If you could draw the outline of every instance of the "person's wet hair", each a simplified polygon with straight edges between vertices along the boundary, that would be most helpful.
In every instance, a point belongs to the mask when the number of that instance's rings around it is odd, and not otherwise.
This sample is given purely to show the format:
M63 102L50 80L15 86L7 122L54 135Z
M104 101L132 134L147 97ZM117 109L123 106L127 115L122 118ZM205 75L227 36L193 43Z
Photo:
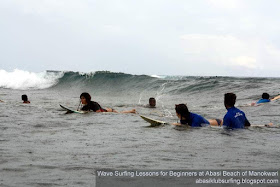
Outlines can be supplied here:
M190 113L187 106L185 105L187 104L177 104L179 105L175 105L175 109L176 113L180 114L181 115L181 119L180 119L181 121L183 116L184 117L190 126L191 122L192 124L190 117Z
M88 104L90 103L91 99L91 97L89 93L85 92L81 94L80 97L80 98L83 97L85 98Z
M151 101L155 101L155 98L151 97L150 99L149 97L149 103Z
M235 105L236 99L236 95L233 93L226 93L224 96L224 102L225 106L232 107Z
M28 101L28 99L27 95L23 94L25 95L22 95L22 100L24 101Z
M267 93L263 93L262 96L263 99L269 99L270 95Z

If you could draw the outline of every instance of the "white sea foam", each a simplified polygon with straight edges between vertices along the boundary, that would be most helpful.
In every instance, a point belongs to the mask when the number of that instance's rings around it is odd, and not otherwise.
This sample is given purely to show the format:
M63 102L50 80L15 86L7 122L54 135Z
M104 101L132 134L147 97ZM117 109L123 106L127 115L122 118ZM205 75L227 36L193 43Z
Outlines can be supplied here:
M83 76L87 76L90 77L94 76L96 72L94 71L88 71L90 72L85 73L87 72L79 72L78 71L79 75Z
M150 75L151 77L158 78L165 78L167 76L159 75Z
M15 69L14 71L10 72L8 72L4 70L0 70L0 88L18 89L22 90L29 89L43 89L48 88L56 84L59 78L63 76L65 74L62 72L48 72L46 71L38 73L31 72Z

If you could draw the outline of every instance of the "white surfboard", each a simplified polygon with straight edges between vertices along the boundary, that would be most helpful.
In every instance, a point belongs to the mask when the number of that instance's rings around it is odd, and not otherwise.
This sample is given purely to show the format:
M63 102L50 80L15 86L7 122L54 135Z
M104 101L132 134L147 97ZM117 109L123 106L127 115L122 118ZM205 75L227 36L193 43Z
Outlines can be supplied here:
M61 105L60 106L68 112L66 113L75 113L84 114L88 112L86 111L79 111L70 109Z
M139 116L146 121L152 125L150 126L157 126L165 124L168 124L166 122L158 120L153 119L142 115Z

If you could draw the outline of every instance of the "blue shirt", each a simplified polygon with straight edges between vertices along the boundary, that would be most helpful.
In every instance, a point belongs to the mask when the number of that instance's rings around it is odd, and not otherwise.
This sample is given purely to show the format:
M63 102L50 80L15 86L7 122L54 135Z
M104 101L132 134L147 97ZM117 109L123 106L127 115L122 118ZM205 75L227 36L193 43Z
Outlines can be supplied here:
M244 112L235 107L232 107L227 109L228 111L224 117L223 122L223 126L229 128L244 128L246 122L249 123L246 117Z
M255 103L257 104L270 102L270 99L260 99L260 100Z
M192 122L190 126L193 127L201 127L207 125L209 125L210 124L208 120L207 120L201 116L197 114L193 113L190 113L190 118ZM185 120L181 120L181 124L186 124L186 121Z

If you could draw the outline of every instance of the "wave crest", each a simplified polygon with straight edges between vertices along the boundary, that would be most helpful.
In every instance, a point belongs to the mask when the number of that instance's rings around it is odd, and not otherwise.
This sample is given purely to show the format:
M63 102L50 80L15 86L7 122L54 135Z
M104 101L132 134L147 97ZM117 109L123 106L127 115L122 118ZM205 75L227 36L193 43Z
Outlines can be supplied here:
M0 88L19 89L19 90L34 89L43 89L48 88L56 84L58 81L64 74L63 72L50 71L46 71L38 73L31 72L15 69L14 71L10 72L8 72L4 70L0 70Z

